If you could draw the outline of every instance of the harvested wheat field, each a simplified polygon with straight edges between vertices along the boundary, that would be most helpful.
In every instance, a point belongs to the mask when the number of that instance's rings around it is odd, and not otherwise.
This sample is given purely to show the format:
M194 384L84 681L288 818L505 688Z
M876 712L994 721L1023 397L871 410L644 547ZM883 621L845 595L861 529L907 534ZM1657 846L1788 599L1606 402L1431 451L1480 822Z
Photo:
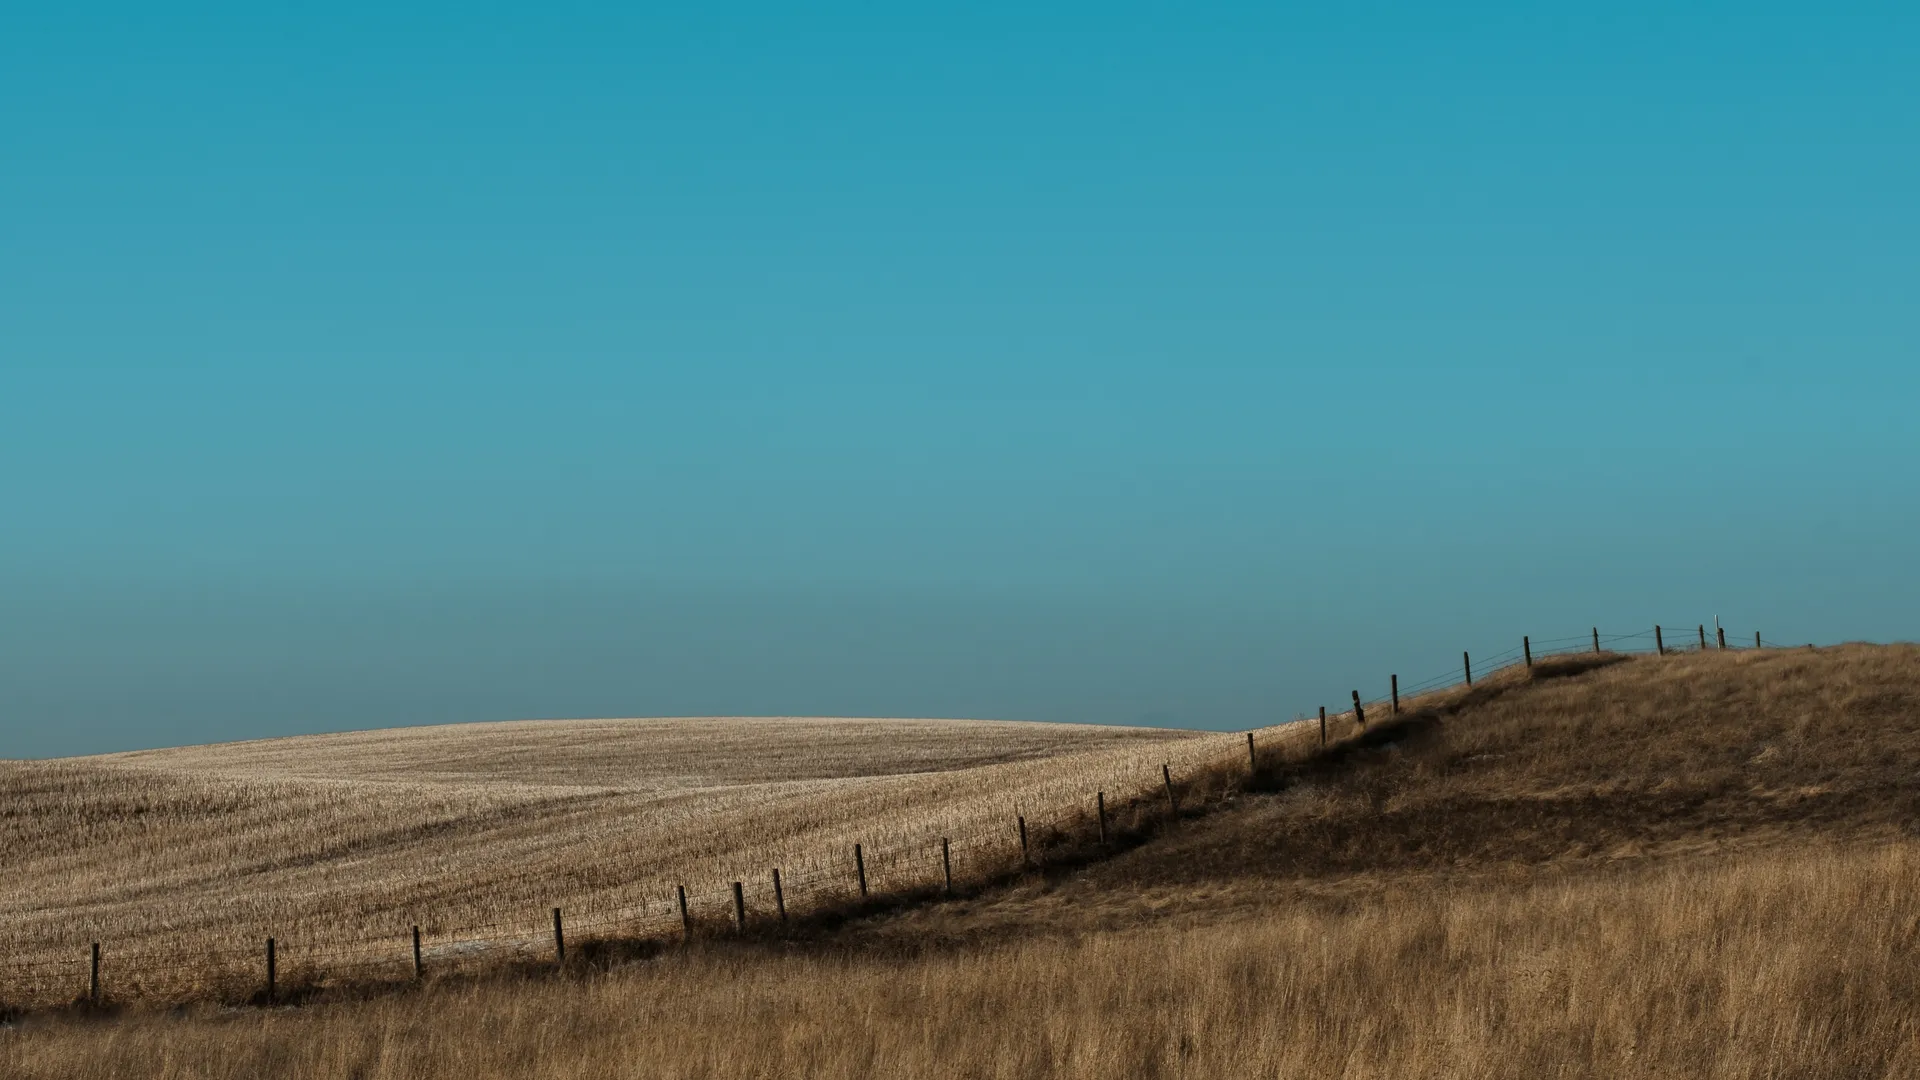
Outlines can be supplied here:
M1184 790L1179 812L1111 847L1062 843L1031 870L940 900L889 906L826 923L752 924L744 935L704 932L682 949L596 953L495 974L430 973L421 988L319 996L292 1007L74 1010L23 1014L0 1039L0 1068L18 1076L707 1077L983 1077L1418 1076L1901 1077L1920 1070L1920 668L1914 646L1849 647L1554 659L1420 699L1362 731L1338 729L1332 746L1276 753L1251 777ZM1234 744L1198 739L1216 752L1218 776ZM1101 753L1162 753L1135 745Z
M279 974L290 983L411 974L410 927L421 926L428 958L460 962L551 946L548 910L563 907L578 934L600 931L628 936L679 933L678 888L687 888L693 919L722 922L731 915L731 881L745 880L756 911L773 909L770 869L783 869L783 901L798 913L858 891L853 845L859 842L869 888L878 893L925 887L940 879L942 836L963 879L1017 855L1017 816L1025 812L1036 832L1057 808L1159 784L1161 764L1217 753L1221 739L1180 731L979 721L724 718L491 724L386 730L0 765L0 795L8 809L0 909L0 1001L64 1001L88 981L91 943L102 942L106 975L122 997L182 999L254 988L264 938L277 937Z

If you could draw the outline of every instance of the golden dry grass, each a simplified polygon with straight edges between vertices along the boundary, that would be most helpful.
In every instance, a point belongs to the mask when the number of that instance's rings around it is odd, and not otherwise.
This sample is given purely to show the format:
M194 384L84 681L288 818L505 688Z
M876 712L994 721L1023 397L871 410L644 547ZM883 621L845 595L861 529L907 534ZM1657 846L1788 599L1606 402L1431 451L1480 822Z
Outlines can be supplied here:
M442 985L417 994L315 1008L31 1023L0 1040L0 1071L23 1078L139 1077L580 1078L651 1077L969 1078L1400 1077L1907 1077L1920 1070L1920 845L1900 844L1841 850L1803 849L1632 873L1447 888L1391 887L1341 909L1282 907L1213 924L1174 920L1106 934L1041 938L950 952L701 950L582 978Z
M1410 702L1405 713L1319 753L1277 754L1249 791L1215 786L1206 810L1110 858L1059 864L953 902L916 905L788 935L706 940L660 954L601 952L560 975L532 968L480 978L436 974L422 990L267 1011L198 1008L185 1015L33 1015L0 1036L0 1071L23 1076L700 1077L993 1077L1432 1076L1893 1077L1920 1074L1920 791L1920 648L1849 646L1829 649L1558 660ZM1225 761L1244 748L1204 739L1186 745Z

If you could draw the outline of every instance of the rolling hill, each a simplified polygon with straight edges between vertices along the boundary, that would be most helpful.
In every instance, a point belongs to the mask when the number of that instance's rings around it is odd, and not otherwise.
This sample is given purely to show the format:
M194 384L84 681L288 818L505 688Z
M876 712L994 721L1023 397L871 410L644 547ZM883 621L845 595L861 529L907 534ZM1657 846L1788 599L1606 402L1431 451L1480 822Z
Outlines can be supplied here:
M1324 749L1274 756L1250 781L1197 790L1181 810L1107 853L1083 843L1046 852L1040 867L949 900L882 907L850 918L706 937L665 952L587 954L567 970L431 979L422 990L268 1010L30 1018L0 1039L0 1065L19 1076L173 1075L570 1076L1550 1076L1893 1077L1920 1074L1920 726L1920 647L1851 645L1837 648L1558 658L1423 698Z

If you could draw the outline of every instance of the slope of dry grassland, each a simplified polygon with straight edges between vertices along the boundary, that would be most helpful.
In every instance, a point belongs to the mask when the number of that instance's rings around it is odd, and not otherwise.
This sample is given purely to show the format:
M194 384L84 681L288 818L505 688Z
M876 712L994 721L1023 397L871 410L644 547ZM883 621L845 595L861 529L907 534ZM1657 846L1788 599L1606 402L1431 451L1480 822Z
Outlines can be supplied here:
M0 1038L0 1072L27 1077L129 1076L596 1077L1281 1077L1900 1077L1920 1074L1920 810L1911 778L1920 767L1920 648L1851 646L1828 649L1559 660L1411 702L1405 713L1302 760L1278 758L1256 784L1108 859L1066 863L953 902L922 905L793 935L703 942L641 961L586 962L563 974L431 979L421 991L294 1009L28 1018Z
M1805 848L1571 876L1550 873L1508 882L1394 885L1346 903L1277 907L1215 923L1163 918L1106 933L1041 936L965 949L905 953L852 946L790 950L714 947L575 977L438 984L416 994L310 1008L135 1016L101 1022L38 1020L0 1036L0 1073L25 1079L347 1077L381 1080L458 1076L464 1080L662 1078L1070 1078L1074 1080L1274 1077L1424 1078L1653 1077L1720 1078L1898 1078L1920 1074L1920 931L1920 846L1906 842L1853 848Z

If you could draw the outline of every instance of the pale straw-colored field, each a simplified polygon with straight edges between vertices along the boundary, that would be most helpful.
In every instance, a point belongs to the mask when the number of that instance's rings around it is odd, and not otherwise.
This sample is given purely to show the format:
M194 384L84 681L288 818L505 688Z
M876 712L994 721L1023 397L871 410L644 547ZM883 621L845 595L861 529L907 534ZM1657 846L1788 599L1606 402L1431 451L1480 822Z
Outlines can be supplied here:
M551 949L550 908L561 907L573 936L666 937L681 932L676 887L685 886L696 924L732 918L731 882L739 880L754 919L775 912L771 871L781 869L784 904L798 914L857 896L856 843L874 894L908 893L944 883L941 838L948 838L954 876L963 881L997 872L1019 858L1017 815L1026 815L1035 843L1053 823L1085 820L1099 791L1115 802L1160 788L1163 763L1178 773L1232 752L1242 738L1171 730L977 721L784 718L517 722L385 730L0 765L0 797L9 809L0 876L0 1002L64 1001L87 989L89 946L101 942L103 979L120 1000L244 993L258 985L263 939L275 936L282 984L410 975L412 926L421 926L426 960L438 966Z

